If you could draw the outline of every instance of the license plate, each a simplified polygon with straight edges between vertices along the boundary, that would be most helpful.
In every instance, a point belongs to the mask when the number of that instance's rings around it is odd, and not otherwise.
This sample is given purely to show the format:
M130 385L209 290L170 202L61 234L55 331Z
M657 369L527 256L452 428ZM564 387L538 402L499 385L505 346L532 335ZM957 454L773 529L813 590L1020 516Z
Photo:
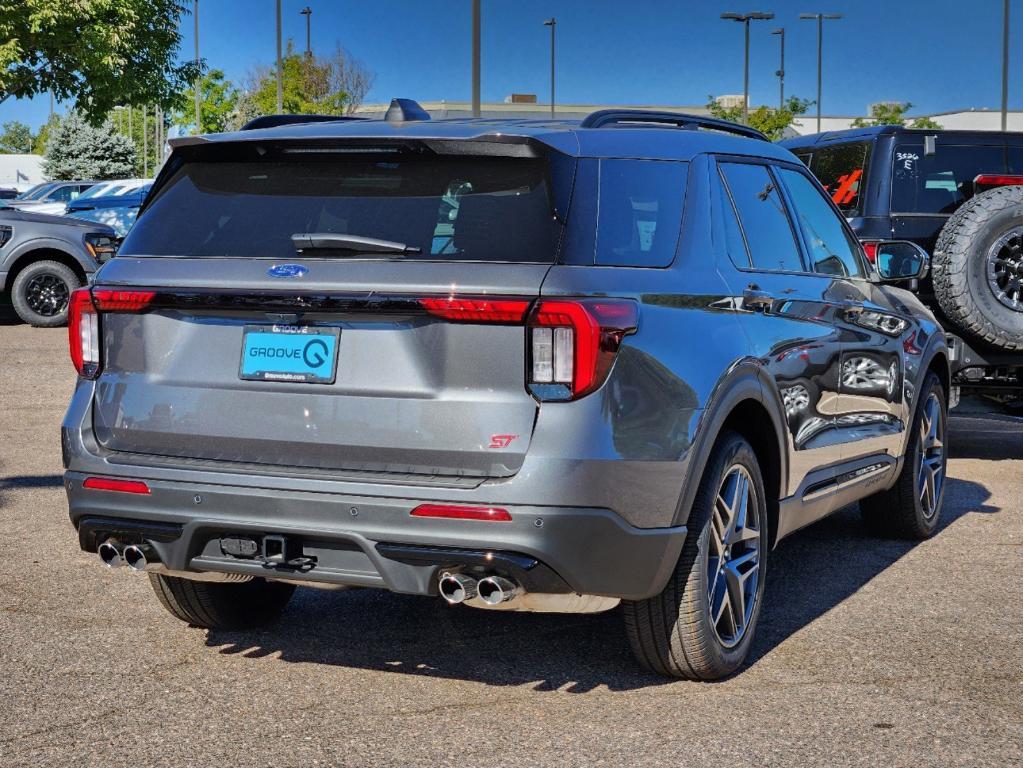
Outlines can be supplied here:
M270 326L246 326L243 331L242 348L239 377L244 380L314 383L333 383L336 377L337 357L340 329L335 327L274 325Z

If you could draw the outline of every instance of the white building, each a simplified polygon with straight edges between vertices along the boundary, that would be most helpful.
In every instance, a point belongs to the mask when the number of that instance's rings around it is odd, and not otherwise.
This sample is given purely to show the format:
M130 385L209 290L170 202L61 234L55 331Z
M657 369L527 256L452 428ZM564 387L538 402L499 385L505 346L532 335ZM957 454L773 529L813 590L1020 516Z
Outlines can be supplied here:
M13 188L23 191L46 180L42 170L43 156L33 154L0 154L0 188Z

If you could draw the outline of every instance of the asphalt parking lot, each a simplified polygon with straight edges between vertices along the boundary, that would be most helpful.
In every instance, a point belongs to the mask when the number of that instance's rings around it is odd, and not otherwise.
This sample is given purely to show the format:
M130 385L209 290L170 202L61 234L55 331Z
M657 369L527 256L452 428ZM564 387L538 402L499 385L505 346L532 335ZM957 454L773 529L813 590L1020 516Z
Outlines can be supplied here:
M786 540L768 561L767 600L751 665L730 680L713 684L666 682L634 667L617 612L592 616L493 614L370 590L335 592L299 590L277 626L257 633L208 632L183 625L160 609L144 577L101 568L96 557L79 551L62 490L58 428L74 379L63 329L41 330L0 319L0 706L0 765L402 766L735 765L1020 765L1023 737L1023 613L1019 606L1023 559L1023 422L970 402L951 424L952 456L942 529L932 540L919 544L871 539L861 531L856 509L848 509Z

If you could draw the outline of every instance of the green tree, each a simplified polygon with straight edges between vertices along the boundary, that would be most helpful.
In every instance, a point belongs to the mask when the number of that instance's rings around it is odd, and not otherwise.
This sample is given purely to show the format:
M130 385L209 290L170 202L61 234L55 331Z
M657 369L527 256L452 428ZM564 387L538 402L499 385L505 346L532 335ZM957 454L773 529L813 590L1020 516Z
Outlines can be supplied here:
M223 70L210 70L200 80L200 115L201 125L198 132L206 133L227 131L236 110L239 94L232 82L226 79ZM195 89L193 85L182 93L171 115L172 123L184 127L193 128L195 121Z
M59 100L74 100L79 111L91 122L98 125L114 105L121 103L159 103L169 108L180 93L199 73L201 62L176 62L181 39L178 22L191 4L181 0L0 0L0 103L10 98L28 98L51 90Z
M749 125L765 134L770 140L775 141L782 138L786 129L792 124L796 117L805 113L814 102L810 100L801 99L795 96L790 96L781 109L765 106L761 106L749 111ZM743 116L742 106L725 107L710 95L707 108L714 117L735 122L741 123Z
M4 123L0 132L0 153L7 153L16 154L32 152L34 137L29 126L18 121L9 121Z
M906 126L907 122L905 114L913 105L909 102L883 102L871 105L871 115L867 118L857 118L851 123L852 127L864 127L890 125ZM908 127L918 129L930 129L939 130L943 127L931 118L921 117L913 120Z
M56 179L107 179L124 178L133 175L136 156L135 148L130 139L118 133L112 122L108 121L99 126L90 125L76 112L72 111L52 127L44 158L43 170L48 177Z
M46 153L46 150L51 133L60 121L60 117L55 114L49 118L47 122L40 127L39 131L34 138L32 148L32 153L42 155Z

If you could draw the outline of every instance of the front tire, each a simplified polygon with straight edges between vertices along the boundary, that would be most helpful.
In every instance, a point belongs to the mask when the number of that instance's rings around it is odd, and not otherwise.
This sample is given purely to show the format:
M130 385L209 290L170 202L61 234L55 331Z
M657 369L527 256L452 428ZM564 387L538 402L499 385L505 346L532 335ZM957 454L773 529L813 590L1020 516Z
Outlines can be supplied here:
M715 680L737 671L748 655L762 603L768 538L768 522L765 490L757 458L750 444L737 433L727 432L720 437L708 461L690 516L689 531L676 570L661 594L645 600L623 603L628 639L639 662L649 670L663 675L700 680Z
M947 454L945 444L947 418L946 395L939 379L932 371L926 376L918 399L907 452L900 475L890 489L860 501L861 514L869 530L876 535L893 538L924 540L932 535L938 526L945 488Z
M21 320L35 327L53 327L67 324L69 299L72 291L82 286L82 282L72 269L64 264L54 261L46 260L30 264L18 273L11 287L11 297L15 312Z
M227 630L256 628L273 622L288 603L295 589L294 585L257 579L239 583L204 582L159 574L149 574L151 586L164 608L179 620L202 628Z

